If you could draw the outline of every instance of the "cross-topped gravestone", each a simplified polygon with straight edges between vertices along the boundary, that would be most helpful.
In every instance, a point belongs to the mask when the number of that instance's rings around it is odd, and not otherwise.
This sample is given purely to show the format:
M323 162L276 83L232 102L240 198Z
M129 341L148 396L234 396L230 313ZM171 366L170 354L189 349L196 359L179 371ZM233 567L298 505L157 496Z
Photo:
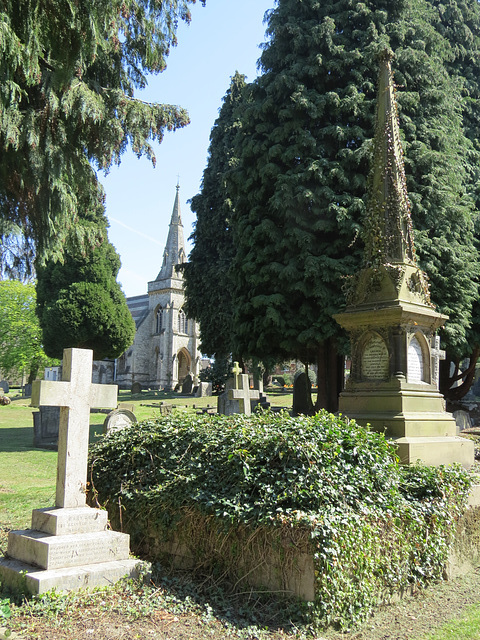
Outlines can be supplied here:
M234 374L234 387L228 391L228 395L229 399L238 401L238 412L250 416L251 414L251 399L258 399L260 394L257 390L250 390L248 374L242 374L242 370L237 362L235 362L231 372Z
M64 352L62 381L35 381L32 390L32 406L60 406L60 416L56 492L56 507L80 507L86 504L85 490L86 486L90 412L90 408L115 408L117 404L117 385L92 384L92 372L93 354L91 350L75 349L68 349Z
M432 371L431 375L432 381L432 385L433 383L438 390L439 387L439 380L440 360L445 360L446 356L446 352L440 348L440 338L437 334L432 338L430 354L431 352L431 363Z

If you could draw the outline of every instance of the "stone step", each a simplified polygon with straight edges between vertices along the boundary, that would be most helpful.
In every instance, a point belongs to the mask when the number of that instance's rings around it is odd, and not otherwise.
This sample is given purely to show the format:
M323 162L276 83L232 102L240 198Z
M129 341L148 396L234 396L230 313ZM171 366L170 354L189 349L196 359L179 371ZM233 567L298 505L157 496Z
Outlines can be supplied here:
M124 577L135 579L149 572L149 564L134 558L129 559L83 565L75 567L46 570L40 569L14 559L0 558L0 578L14 588L33 594L40 594L55 588L59 591L71 591L83 588L91 588L111 585Z
M129 555L129 535L112 531L107 531L55 536L34 530L23 530L9 532L7 555L8 557L45 569L53 569L64 568L128 559Z
M105 531L107 527L108 513L104 510L96 509L88 507L78 507L76 508L59 508L37 509L32 511L32 529L53 535L65 535Z

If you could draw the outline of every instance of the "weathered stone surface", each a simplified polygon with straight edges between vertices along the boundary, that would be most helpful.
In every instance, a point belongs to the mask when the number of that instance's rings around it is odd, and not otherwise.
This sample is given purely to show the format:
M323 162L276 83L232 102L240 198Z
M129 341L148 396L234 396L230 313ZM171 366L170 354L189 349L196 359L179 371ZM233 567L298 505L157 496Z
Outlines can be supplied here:
M181 393L185 395L189 395L192 393L193 383L193 378L191 374L189 374L191 373L187 374L182 383L181 389Z
M90 411L91 407L116 408L118 389L116 385L100 385L91 383L93 355L92 350L68 349L64 351L62 381L35 381L32 391L32 406L39 406L43 405L60 407L60 419L56 495L56 507L72 507L85 506L85 499Z
M137 395L135 394L140 394L142 390L142 385L138 382L134 382L132 385L131 390L132 394Z
M65 568L108 561L129 559L129 535L112 531L105 531L72 535L52 535L32 530L10 532L8 540L8 556L27 564L46 569L52 569Z
M92 588L112 585L125 576L136 580L141 575L148 573L149 569L148 563L134 559L128 559L61 569L42 570L14 559L0 558L0 578L14 588L20 590L24 588L31 594L42 594L55 588L60 591L72 591L84 588Z
M52 449L57 449L58 443L60 415L60 407L40 406L38 412L33 412L33 439L34 447Z
M365 224L365 253L364 266L359 272L344 312L333 317L349 332L351 343L351 372L344 391L340 394L339 412L363 425L368 425L394 439L401 461L408 465L420 459L423 463L436 465L458 462L469 468L474 462L474 443L456 438L456 425L451 415L445 412L444 400L438 389L438 363L443 355L435 332L449 319L434 310L430 302L426 276L416 262L397 112L390 54L386 51L380 60L376 134Z
M67 590L83 587L110 584L125 575L136 575L143 563L129 560L129 535L106 530L107 513L97 509L90 509L85 503L90 408L115 407L117 402L117 386L92 384L92 350L69 349L64 352L62 381L39 381L34 385L32 405L60 406L59 459L57 470L56 508L35 510L32 515L32 529L9 532L7 558L0 560L0 579L11 588L25 588L32 593L41 593L50 589Z
M196 396L197 397L208 397L212 396L212 383L210 382L200 382L197 389Z
M138 421L134 413L126 409L118 409L109 413L106 418L103 425L103 433L106 434L117 431L127 428L129 428Z
M108 515L107 511L88 507L81 507L77 508L57 508L37 509L32 511L32 529L41 532L47 533L53 535L63 535L104 531L107 529Z

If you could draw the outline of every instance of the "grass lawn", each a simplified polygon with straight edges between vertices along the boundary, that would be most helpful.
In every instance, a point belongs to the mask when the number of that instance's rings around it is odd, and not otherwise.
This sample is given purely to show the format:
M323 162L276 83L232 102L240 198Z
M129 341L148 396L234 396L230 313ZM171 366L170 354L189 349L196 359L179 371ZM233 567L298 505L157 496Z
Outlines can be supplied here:
M36 410L30 406L30 399L21 398L13 392L9 394L12 401L10 405L0 407L0 549L5 548L5 532L11 529L21 529L30 527L31 511L35 508L53 507L55 500L56 464L58 454L54 451L33 448L33 423L32 412ZM169 405L176 411L191 411L209 407L216 408L217 397L198 398L171 393L156 391L145 391L140 394L133 395L128 391L119 391L119 403L122 407L131 409L139 421L160 415L160 404ZM90 413L90 441L102 436L105 413ZM272 405L288 408L292 407L292 393L281 390L271 393Z

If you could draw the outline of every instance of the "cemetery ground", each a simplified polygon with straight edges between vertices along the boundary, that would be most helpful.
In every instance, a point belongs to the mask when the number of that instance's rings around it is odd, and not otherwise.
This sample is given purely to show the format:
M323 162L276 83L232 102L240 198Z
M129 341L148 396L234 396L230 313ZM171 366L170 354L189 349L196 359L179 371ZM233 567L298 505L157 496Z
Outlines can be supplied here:
M45 639L50 640L122 640L137 638L181 640L221 639L226 637L273 640L284 638L311 638L334 640L431 640L480 638L480 572L475 572L458 579L432 586L422 593L417 593L381 610L362 627L346 634L330 631L311 634L302 625L297 605L289 607L277 599L250 593L233 595L225 583L217 584L206 576L201 580L194 581L185 573L166 574L160 567L154 568L153 583L143 585L130 582L95 591L62 595L54 592L28 600L10 599L9 594L0 592L0 640L7 638L6 627L13 632L10 637L25 640ZM32 448L32 410L29 399L16 398L10 405L0 408L0 553L5 550L8 530L28 528L32 509L53 506L55 496L56 452ZM150 418L156 411L154 405L161 403L176 405L177 411L194 410L215 405L216 398L191 398L170 394L144 392L136 396L122 392L119 401L132 408L138 419ZM105 414L91 413L90 440L101 437ZM280 391L272 397L273 405L291 407L291 394ZM9 395L15 399L15 390Z

